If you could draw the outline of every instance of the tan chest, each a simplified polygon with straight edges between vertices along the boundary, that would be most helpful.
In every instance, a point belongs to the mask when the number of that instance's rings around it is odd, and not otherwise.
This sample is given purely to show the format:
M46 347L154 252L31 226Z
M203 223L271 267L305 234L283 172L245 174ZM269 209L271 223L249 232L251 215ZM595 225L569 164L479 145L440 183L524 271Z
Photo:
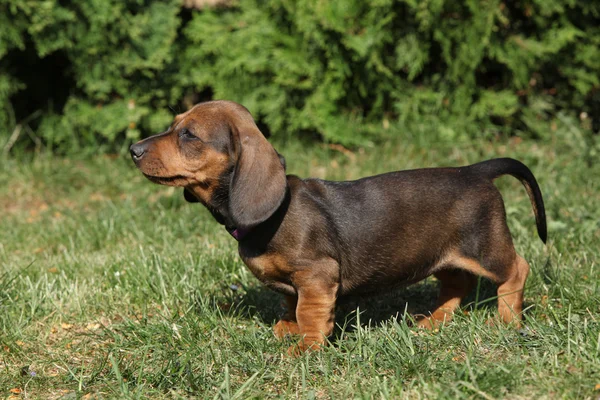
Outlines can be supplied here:
M275 290L288 293L295 290L292 285L292 275L293 271L283 257L275 255L270 255L267 254L254 257L242 257L244 262L255 276L263 283Z

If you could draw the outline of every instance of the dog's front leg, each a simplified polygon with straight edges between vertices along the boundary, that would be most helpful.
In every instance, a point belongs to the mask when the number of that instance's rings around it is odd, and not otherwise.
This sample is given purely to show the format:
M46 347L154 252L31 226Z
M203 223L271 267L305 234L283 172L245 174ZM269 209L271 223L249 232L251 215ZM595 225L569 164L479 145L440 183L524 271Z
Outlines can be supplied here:
M325 343L326 338L333 332L335 306L339 284L337 276L333 271L319 268L297 272L294 277L298 293L298 301L296 309L296 318L298 325L299 333L302 337L298 344L290 347L287 352L291 355L298 355L307 350L318 350ZM318 273L312 272L316 270ZM337 264L335 270L337 271Z

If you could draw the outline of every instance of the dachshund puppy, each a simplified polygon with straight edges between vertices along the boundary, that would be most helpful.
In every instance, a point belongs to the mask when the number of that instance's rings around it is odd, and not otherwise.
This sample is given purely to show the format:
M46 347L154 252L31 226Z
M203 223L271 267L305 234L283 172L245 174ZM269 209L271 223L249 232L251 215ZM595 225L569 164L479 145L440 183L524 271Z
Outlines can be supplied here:
M431 275L439 279L441 286L437 307L430 316L418 322L420 326L430 328L449 321L463 298L473 289L478 275L487 278L498 284L498 310L503 322L520 324L524 285L529 272L529 264L516 253L507 224L503 200L492 180L506 173L520 179L530 197L540 238L546 242L546 222L542 196L535 178L525 165L513 159L495 159L464 167L422 169L387 173L354 181L334 182L317 179L305 179L285 174L285 162L260 132L248 110L239 104L227 101L212 101L199 104L177 117L167 131L143 140L131 146L130 151L135 164L148 179L159 184L182 187L187 201L202 203L239 243L239 254L244 262L261 282L286 297L289 312L273 327L277 337L296 333L303 338L288 351L294 355L308 349L318 349L333 331L336 298L349 294L367 294L417 282Z

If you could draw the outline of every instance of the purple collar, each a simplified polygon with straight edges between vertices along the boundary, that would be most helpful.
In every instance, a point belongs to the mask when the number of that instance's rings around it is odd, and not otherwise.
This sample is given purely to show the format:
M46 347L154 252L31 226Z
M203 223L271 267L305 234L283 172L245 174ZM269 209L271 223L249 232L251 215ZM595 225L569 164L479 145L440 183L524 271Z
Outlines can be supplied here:
M226 229L230 235L238 241L242 240L250 231L249 229L236 228L232 228L226 227Z

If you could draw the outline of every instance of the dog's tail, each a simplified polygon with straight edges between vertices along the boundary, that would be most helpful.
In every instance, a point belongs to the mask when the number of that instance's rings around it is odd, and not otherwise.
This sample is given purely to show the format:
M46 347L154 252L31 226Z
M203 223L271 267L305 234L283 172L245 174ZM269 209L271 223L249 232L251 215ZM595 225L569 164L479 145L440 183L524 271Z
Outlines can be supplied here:
M509 158L499 158L471 165L471 168L475 169L478 175L482 175L487 177L492 180L503 175L510 175L518 179L524 186L529 196L533 209L535 217L538 234L541 240L546 244L547 238L547 230L545 210L542 194L535 178L533 174L528 167L519 161Z

